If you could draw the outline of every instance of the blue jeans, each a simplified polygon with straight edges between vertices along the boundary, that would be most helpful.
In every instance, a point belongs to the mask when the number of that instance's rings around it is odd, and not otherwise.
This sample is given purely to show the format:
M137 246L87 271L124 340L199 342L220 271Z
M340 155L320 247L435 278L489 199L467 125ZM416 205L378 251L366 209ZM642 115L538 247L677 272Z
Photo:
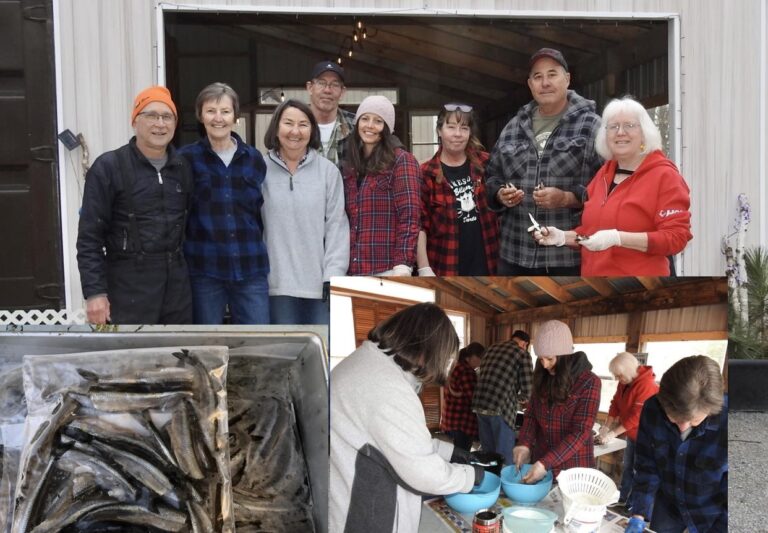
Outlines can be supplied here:
M624 451L622 476L620 488L620 501L628 501L631 492L634 474L635 443L627 437L626 440L627 445Z
M498 453L504 456L506 465L514 464L512 452L515 445L515 434L514 429L509 426L501 415L485 415L477 414L478 422L479 436L482 450L492 452Z
M330 316L330 302L319 299L315 299L285 296L270 296L269 301L270 315L272 324L317 324L328 325Z
M222 324L224 320L226 306L228 305L232 324L269 324L269 309L267 276L263 276L243 281L226 281L206 276L195 275L190 277L192 292L194 320L196 324Z

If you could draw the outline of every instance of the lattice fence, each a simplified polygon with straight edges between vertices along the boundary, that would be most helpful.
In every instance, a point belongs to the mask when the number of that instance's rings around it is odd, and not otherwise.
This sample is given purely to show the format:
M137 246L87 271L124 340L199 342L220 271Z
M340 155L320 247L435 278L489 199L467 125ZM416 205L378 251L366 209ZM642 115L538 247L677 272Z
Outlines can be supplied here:
M0 326L49 325L62 325L85 324L85 313L83 309L74 310L56 310L47 309L43 310L0 310Z

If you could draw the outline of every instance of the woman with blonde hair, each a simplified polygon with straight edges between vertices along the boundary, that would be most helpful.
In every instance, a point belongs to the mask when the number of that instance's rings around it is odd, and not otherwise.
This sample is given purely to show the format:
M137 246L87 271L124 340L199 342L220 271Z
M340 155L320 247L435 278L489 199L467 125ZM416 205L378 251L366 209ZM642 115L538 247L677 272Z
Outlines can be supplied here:
M603 444L622 434L626 434L626 447L624 451L623 465L619 503L621 505L625 504L629 497L633 480L635 447L641 411L646 400L657 393L659 388L655 381L653 370L650 366L640 365L635 356L627 352L620 352L609 362L609 370L619 383L615 394L611 402L606 423L601 427L595 440L598 444Z

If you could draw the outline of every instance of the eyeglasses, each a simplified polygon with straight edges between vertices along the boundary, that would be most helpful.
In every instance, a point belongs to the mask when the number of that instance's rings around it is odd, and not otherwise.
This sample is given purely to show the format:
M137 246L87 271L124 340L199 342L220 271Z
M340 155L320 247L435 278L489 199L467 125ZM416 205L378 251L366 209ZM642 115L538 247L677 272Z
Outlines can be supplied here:
M312 82L322 89L330 88L333 90L338 90L342 88L342 83L335 81L330 81L330 82L321 79L317 79Z
M613 133L618 133L622 128L625 133L631 133L639 128L640 124L636 122L626 122L624 123L611 123L606 125L605 128L608 132Z
M158 122L161 118L164 123L172 124L176 122L176 118L173 114L167 113L162 114L155 112L141 112L137 114L143 116L151 122Z
M444 105L444 109L447 111L452 112L459 110L462 112L467 113L471 112L474 108L472 106L464 104L453 103L449 103Z

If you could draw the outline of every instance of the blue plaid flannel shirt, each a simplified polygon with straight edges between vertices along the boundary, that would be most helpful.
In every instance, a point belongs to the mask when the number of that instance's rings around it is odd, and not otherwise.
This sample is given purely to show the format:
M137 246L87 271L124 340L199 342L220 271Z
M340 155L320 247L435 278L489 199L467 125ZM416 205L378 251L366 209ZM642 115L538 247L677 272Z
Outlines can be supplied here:
M581 208L537 209L533 201L533 189L540 183L574 193L582 201L588 184L602 164L602 160L596 152L594 143L601 119L595 112L595 103L578 95L573 91L568 91L568 108L550 136L540 158L536 147L532 126L533 115L537 105L535 101L523 106L505 127L491 153L486 172L486 186L490 209L498 212L501 219L500 242L500 257L506 262L527 268L560 267L572 267L580 265L580 252L566 247L538 246L526 229L530 226L529 211L542 226L553 226L567 231L580 224ZM510 182L525 192L522 204L509 208L502 206L496 198L499 188Z
M191 163L194 179L193 199L187 227L187 235L184 248L190 274L207 276L226 281L241 281L267 275L269 271L267 248L263 239L264 228L261 213L263 198L261 188L265 178L266 166L262 155L254 148L244 143L234 131L231 136L236 139L238 145L230 165L226 167L221 159L212 149L207 136L180 149L180 153Z
M655 395L644 404L641 416L636 446L634 482L629 502L633 513L644 516L648 522L651 518L651 508L655 499L662 497L678 509L690 533L727 533L727 481L728 465L727 442L728 425L727 420L727 397L720 414L707 417L700 425L694 428L686 440L682 441L677 426L669 421Z

